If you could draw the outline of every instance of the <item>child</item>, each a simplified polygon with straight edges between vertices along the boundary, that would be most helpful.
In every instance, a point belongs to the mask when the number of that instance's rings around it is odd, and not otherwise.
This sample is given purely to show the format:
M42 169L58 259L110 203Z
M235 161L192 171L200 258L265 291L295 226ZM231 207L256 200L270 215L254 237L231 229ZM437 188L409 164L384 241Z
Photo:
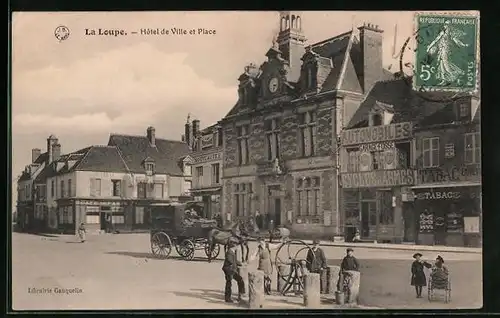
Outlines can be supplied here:
M411 280L411 286L415 286L416 296L418 298L422 298L422 287L426 285L426 277L424 271L424 267L429 268L433 266L425 261L421 260L422 254L420 253L415 253L412 257L416 260L412 263L411 270L412 275Z
M82 244L83 242L84 244L86 237L86 232L85 223L82 222L79 228L78 229L78 234L80 238Z

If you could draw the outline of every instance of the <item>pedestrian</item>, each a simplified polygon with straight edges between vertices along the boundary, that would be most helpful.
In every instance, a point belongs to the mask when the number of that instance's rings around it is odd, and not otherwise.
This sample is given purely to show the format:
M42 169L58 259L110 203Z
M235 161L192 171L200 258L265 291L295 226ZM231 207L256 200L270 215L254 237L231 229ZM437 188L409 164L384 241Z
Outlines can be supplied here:
M350 279L351 277L347 271L359 271L359 264L358 260L354 257L353 253L354 253L353 249L349 247L349 248L346 249L346 254L347 254L343 259L341 263L341 269L339 275L339 284L344 284L339 286L339 290L345 290L346 286L350 286Z
M420 253L415 253L412 257L416 260L412 263L411 270L411 286L415 286L416 296L418 298L422 298L422 287L426 285L426 277L424 271L424 267L431 268L432 266L431 264L421 259L423 255Z
M313 242L313 246L308 252L306 258L306 267L309 273L317 273L321 275L323 270L327 269L327 263L325 255L323 251L320 247L320 242L317 238ZM320 286L320 290L323 290L323 287ZM322 280L319 281L322 282Z
M263 228L263 218L259 211L257 210L255 214L255 222L256 224L259 229Z
M78 229L78 233L81 243L84 243L86 239L86 231L85 224L86 223L82 222L79 227Z
M283 243L276 244L272 244L265 242L264 238L260 237L257 240L258 245L256 250L252 254L248 260L252 261L258 258L258 270L264 271L264 291L267 295L271 295L271 285L272 279L271 277L272 273L272 269L271 250L277 250Z
M215 218L217 225L218 228L222 228L223 226L223 220L221 215L219 214L221 213L217 213L217 216L216 214Z
M232 290L232 279L236 280L238 287L238 301L242 301L242 295L245 294L245 289L244 282L242 278L238 272L238 267L243 264L237 260L236 249L236 244L233 242L228 242L228 249L225 255L225 260L222 269L225 275L225 302L229 303L233 302L231 298Z
M434 267L433 265L431 274L432 278L432 283L436 286L447 286L448 282L448 277L449 273L448 269L444 264L444 259L440 256L438 255L435 262Z

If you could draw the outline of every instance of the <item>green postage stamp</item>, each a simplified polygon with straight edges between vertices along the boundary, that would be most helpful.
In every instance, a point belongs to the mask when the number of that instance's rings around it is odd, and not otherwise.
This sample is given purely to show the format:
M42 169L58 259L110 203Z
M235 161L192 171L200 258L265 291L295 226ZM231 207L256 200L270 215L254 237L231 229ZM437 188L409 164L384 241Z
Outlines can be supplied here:
M432 91L443 91L472 92L477 90L478 79L479 55L479 16L463 15L421 13L416 15L416 58L413 85L415 90Z

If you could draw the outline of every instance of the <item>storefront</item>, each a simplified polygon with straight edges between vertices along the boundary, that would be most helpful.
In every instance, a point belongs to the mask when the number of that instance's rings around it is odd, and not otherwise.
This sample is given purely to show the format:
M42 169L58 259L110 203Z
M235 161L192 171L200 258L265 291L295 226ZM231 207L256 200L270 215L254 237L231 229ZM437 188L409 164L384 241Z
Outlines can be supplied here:
M381 242L392 242L397 243L402 242L405 236L404 219L403 207L404 208L403 196L406 191L406 186L414 184L414 170L407 170L377 171L354 173L346 173L341 175L342 195L346 240L350 242L357 231L362 239Z
M203 209L201 217L209 219L213 219L216 215L221 213L221 207L220 203L221 197L221 187L216 187L216 188L193 191L193 195L195 200L201 202L203 205Z
M450 184L450 187L433 187L429 188L419 187L413 189L415 196L415 206L419 216L418 219L419 224L418 243L425 245L435 245L458 246L481 247L481 188L480 184L473 185L469 184Z

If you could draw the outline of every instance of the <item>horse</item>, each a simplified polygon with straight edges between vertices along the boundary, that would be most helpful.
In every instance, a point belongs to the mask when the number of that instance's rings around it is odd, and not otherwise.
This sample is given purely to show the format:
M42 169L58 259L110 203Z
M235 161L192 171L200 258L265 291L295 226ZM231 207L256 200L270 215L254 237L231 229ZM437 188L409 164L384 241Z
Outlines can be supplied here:
M239 222L232 224L231 229L230 230L217 228L211 229L208 233L207 241L209 246L208 257L208 262L211 262L213 252L216 244L224 246L224 251L227 252L227 248L230 242L240 245L242 253L242 262L248 262L249 252L248 239L244 237L242 229L242 224Z
M290 230L287 228L282 226L276 227L278 228L268 230L269 236L269 242L272 243L274 238L279 239L285 241L289 239L290 235ZM244 228L244 234L251 236L255 235L256 234L260 234L260 230L254 219L249 219L248 221L244 223L243 230Z

